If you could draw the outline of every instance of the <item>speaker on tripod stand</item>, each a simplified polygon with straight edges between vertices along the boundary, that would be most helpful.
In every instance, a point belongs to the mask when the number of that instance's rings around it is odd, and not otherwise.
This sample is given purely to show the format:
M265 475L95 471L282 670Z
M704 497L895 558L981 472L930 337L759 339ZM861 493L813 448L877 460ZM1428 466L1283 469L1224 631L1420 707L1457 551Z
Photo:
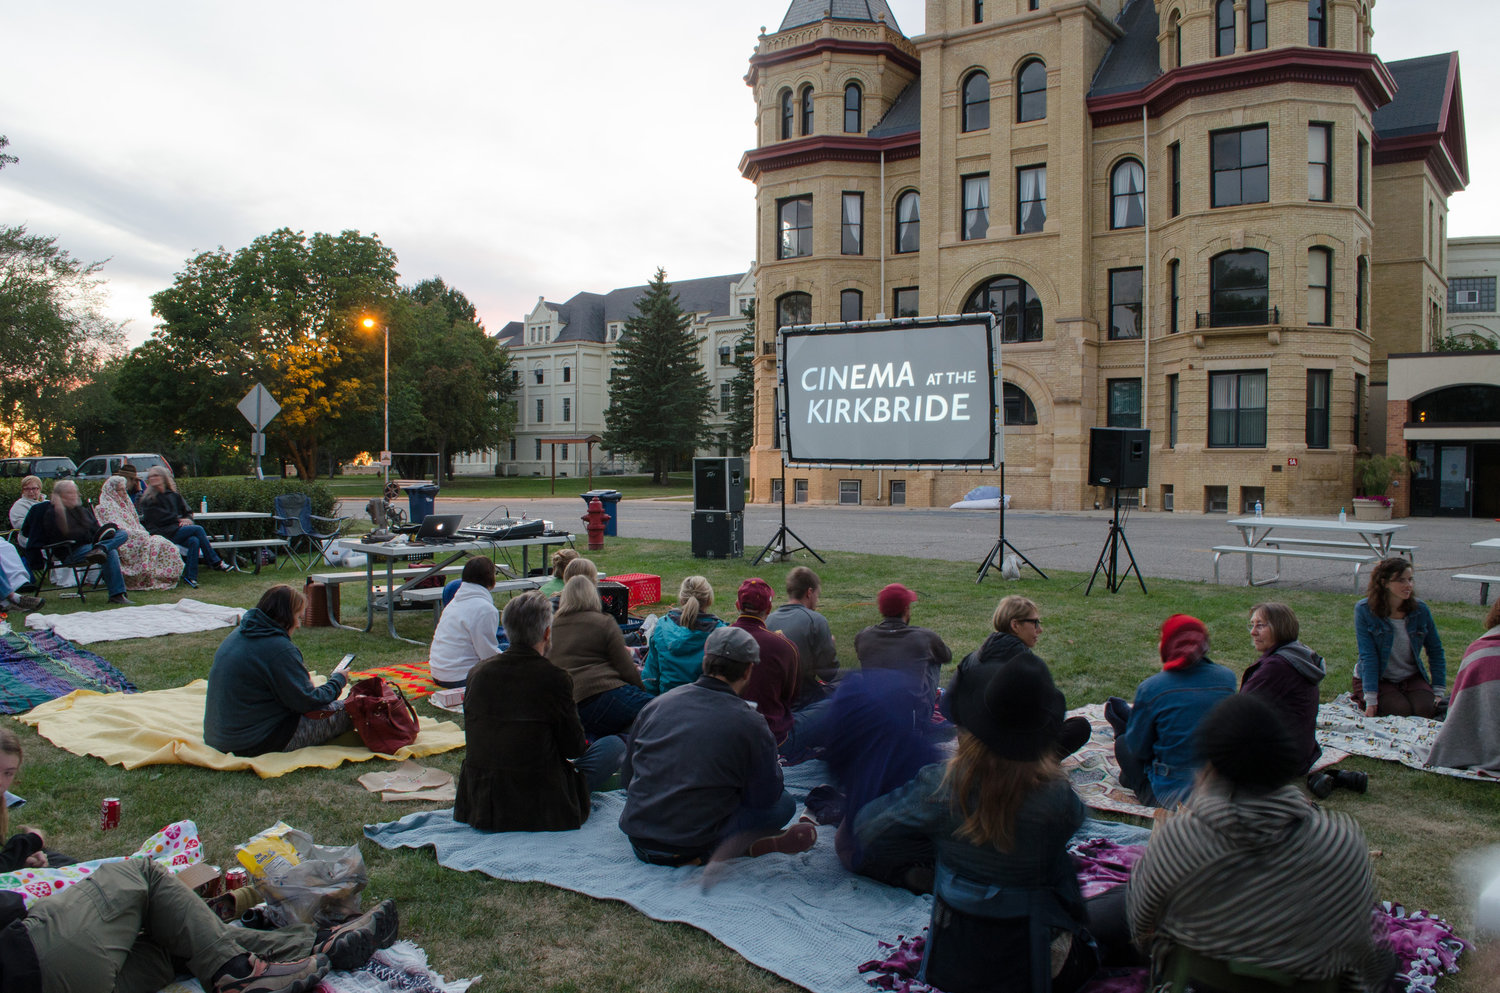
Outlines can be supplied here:
M1133 428L1096 428L1091 428L1088 473L1089 484L1113 489L1113 517L1107 538L1086 591L1087 595L1100 571L1104 570L1107 588L1112 592L1117 592L1123 580L1134 570L1143 593L1147 591L1120 520L1120 489L1145 489L1149 484L1149 430ZM1123 573L1119 572L1119 550L1122 545L1128 564Z

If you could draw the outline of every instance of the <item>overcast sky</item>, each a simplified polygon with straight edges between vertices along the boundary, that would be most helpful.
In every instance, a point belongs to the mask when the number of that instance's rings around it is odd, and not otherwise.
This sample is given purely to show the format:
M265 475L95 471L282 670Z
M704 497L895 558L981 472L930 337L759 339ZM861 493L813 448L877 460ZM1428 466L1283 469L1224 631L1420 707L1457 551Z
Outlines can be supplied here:
M108 259L109 310L137 344L154 328L149 301L194 254L223 245L231 251L274 229L374 232L399 255L403 283L439 275L471 297L491 332L531 310L539 294L560 302L576 292L644 283L658 264L678 279L742 271L753 259L754 190L736 168L754 138L754 102L743 78L761 25L776 30L790 0L588 0L550 5L503 0L228 2L224 0L71 0L5 4L0 13L6 75L0 91L0 129L22 161L0 172L0 223L23 223L86 260ZM1500 130L1484 99L1500 91L1500 60L1483 54L1500 26L1500 0L1378 0L1375 48L1387 61L1457 49L1462 53L1471 189L1452 199L1451 235L1500 234ZM923 30L924 0L890 0L898 24L911 37Z

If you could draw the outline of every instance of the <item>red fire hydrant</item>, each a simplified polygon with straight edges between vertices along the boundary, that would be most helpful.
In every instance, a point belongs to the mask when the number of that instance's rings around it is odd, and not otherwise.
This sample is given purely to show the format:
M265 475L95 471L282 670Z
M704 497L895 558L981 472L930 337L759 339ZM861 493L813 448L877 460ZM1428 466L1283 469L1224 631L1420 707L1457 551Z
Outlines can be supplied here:
M611 516L604 511L602 503L598 497L592 497L589 502L587 513L580 518L585 522L588 536L588 550L593 551L603 550L604 546L605 523Z

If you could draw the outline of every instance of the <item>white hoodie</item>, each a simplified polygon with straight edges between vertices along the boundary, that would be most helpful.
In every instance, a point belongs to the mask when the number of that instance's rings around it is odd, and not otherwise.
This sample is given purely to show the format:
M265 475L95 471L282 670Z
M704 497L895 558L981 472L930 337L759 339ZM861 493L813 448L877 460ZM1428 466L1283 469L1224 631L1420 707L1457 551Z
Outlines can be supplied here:
M476 663L499 654L498 631L500 613L493 601L492 592L479 584L464 582L459 587L453 599L444 610L435 631L430 654L430 668L434 680L451 683L463 681Z

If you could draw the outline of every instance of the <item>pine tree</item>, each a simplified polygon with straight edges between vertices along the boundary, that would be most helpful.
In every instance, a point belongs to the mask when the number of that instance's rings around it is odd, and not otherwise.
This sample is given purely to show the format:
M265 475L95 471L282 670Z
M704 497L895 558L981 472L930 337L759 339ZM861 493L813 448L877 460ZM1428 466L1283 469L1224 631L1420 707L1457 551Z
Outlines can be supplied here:
M740 456L747 455L753 443L754 394L754 349L755 345L754 328L754 305L753 300L745 310L747 327L736 341L734 348L735 375L731 382L731 410L729 419L731 451Z
M603 446L611 452L631 457L651 468L654 483L665 483L674 455L689 454L706 439L706 425L712 410L710 385L699 357L700 340L660 267L636 305L636 314L627 320L617 351L617 363L611 374L609 407L605 414L606 429Z

